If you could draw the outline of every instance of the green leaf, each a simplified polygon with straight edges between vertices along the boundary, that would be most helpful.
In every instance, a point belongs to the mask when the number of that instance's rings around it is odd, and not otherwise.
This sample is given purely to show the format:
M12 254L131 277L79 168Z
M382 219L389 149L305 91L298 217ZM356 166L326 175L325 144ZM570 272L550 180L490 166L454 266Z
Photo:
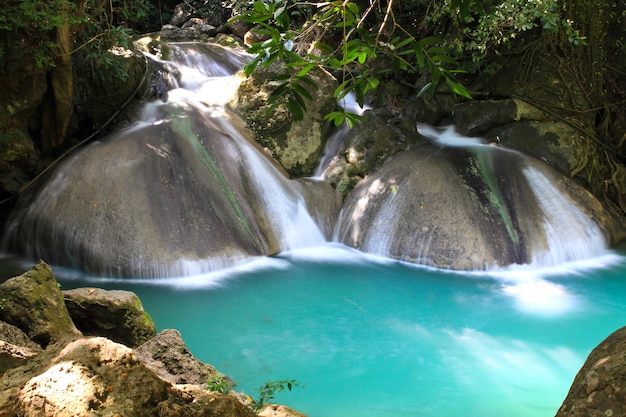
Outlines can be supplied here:
M380 82L378 78L374 77L368 77L367 81L369 86L372 90L377 88Z
M310 77L305 75L306 76L300 76L299 75L298 80L303 82L307 84L315 90L318 90L319 87L318 86Z
M289 60L285 60L289 67L290 66L295 66L304 65L306 62L301 56L293 52L283 49L284 56Z
M291 76L288 74L281 74L272 78L274 79L272 80L281 81L291 79Z
M445 48L441 47L432 47L427 49L426 50L427 54L431 56L440 55L447 55L449 51Z
M268 12L268 7L264 2L260 1L257 1L253 3L253 7L254 11L260 14L263 14Z
M415 57L418 64L419 68L424 68L425 66L425 58L422 46L418 45L415 49L414 47Z
M302 110L302 111L306 111L307 107L305 102L301 94L296 90L292 88L290 92L290 96L288 100L292 100L295 101Z
M430 89L433 84L431 83L433 82L429 82L421 88L416 97L420 97Z
M314 47L325 53L326 53L330 54L334 52L334 49L329 45L323 42L322 42L319 41L314 43Z
M332 121L335 127L338 127L344 122L345 118L345 113L343 112L334 111L325 115L324 118L325 120Z
M333 94L336 100L338 101L344 98L350 91L354 90L354 85L351 80L346 80L337 87Z
M465 87L460 84L453 76L446 72L443 72L444 77L448 86L454 93L471 100L473 99Z
M419 45L424 48L425 47L431 45L436 45L441 43L441 39L437 37L432 36L430 37L423 38L418 41Z
M400 49L409 44L415 41L416 40L412 37L408 37L401 41L401 42L396 44L394 43L393 45L395 49Z
M313 98L311 94L301 85L296 82L295 82L293 83L292 84L292 89L309 100L313 100Z
M275 10L273 14L273 18L278 21L280 19L280 15L283 14L286 9L286 6L280 6Z
M252 60L246 64L244 66L244 72L247 78L248 77L255 71L260 59L259 55Z
M449 56L445 55L436 55L431 58L434 62L447 63L456 66L460 65L459 64L458 62Z
M356 126L361 122L365 120L365 118L361 116L354 113L348 112L346 112L346 119L345 119L347 126L351 129Z
M303 77L308 74L308 72L316 66L316 63L309 63L303 67L297 74L296 77L301 78L299 77Z
M290 83L286 82L281 84L271 93L269 98L268 99L268 103L272 103L285 96L289 90L289 84Z
M358 5L354 4L356 3L348 2L346 5L347 10L349 10L354 16L358 16L360 12Z
M304 116L304 113L302 107L296 102L290 98L290 99L287 100L286 104L287 108L294 118L296 120L303 120Z

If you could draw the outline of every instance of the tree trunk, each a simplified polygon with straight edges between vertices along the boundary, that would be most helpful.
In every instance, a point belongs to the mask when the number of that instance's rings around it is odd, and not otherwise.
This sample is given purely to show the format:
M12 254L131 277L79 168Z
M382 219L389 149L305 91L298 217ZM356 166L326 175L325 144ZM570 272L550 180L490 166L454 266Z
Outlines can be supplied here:
M56 28L57 54L55 58L54 67L50 74L51 93L47 103L45 104L43 118L41 137L42 137L42 151L47 154L61 146L69 132L73 111L73 82L71 56L72 44L72 36L69 23L69 8L66 3L65 9L66 13L65 23Z

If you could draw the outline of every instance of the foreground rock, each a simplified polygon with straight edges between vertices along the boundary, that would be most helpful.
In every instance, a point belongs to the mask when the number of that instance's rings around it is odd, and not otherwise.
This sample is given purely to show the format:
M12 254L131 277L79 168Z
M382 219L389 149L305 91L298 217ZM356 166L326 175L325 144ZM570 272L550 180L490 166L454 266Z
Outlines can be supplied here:
M8 280L0 285L0 320L13 325L25 332L29 338L44 348L51 343L57 342L66 337L77 337L82 335L76 328L70 317L65 304L62 293L51 269L47 264L40 262L31 270L22 275Z
M128 291L114 290L108 291L95 288L79 288L63 292L66 306L73 321L80 330L86 335L97 335L104 336L114 341L130 347L135 347L147 341L156 335L156 328L152 319L143 309L141 302L136 294Z
M203 390L176 386L162 379L137 358L132 349L102 337L78 338L62 347L57 345L45 354L45 361L40 368L42 372L28 379L24 385L17 387L0 386L10 393L9 398L15 405L15 415L42 416L65 416L120 415L129 417L150 415L161 416L234 416L241 417L254 416L253 412L238 401L235 397ZM0 381L11 380L14 371Z
M137 348L135 353L149 368L163 379L173 384L186 384L205 385L209 382L225 377L212 366L199 361L188 349L179 332L173 329L161 331L158 335Z
M577 374L566 398L557 413L556 417L614 417L626 415L626 370L626 327L622 327L609 336L591 352L583 366Z
M153 337L154 325L134 294L125 292L84 289L65 291L65 298L71 306L70 311L92 337L83 336L74 326L53 273L47 264L41 262L31 270L0 285L0 293L4 308L0 309L1 318L13 323L0 322L0 416L7 417L27 416L32 417L120 416L131 417L153 416L252 417L256 415L250 407L250 398L231 390L232 382L213 367L198 360L188 349L177 330L166 330ZM135 345L144 338L146 342L134 349L97 334L99 332ZM88 323L90 312L94 313L95 323ZM220 392L207 389L220 386ZM111 322L106 321L107 314L111 314Z

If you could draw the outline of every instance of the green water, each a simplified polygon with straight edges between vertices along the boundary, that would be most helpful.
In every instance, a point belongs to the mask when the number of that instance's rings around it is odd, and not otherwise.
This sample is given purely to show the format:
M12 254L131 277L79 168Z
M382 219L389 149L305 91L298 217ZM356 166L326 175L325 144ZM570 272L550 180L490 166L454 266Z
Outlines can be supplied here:
M376 417L419 416L544 417L553 416L564 398L575 375L591 349L613 331L626 324L626 257L614 252L587 262L543 271L510 271L497 274L470 274L452 273L370 258L339 246L332 245L259 261L245 267L216 274L169 280L132 282L93 280L69 275L61 279L64 288L86 285L135 290L160 329L173 328L180 330L191 351L202 360L212 364L238 382L238 389L256 397L255 388L270 380L295 379L305 386L277 396L277 401L297 409L312 417Z

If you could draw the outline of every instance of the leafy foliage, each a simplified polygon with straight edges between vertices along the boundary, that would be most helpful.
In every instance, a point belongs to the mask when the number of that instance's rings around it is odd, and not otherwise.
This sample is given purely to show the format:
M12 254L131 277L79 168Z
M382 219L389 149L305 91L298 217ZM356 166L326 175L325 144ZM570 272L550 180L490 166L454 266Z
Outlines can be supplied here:
M10 0L0 10L0 30L21 32L31 40L31 44L39 45L32 53L37 67L46 69L54 66L58 45L55 39L54 31L62 25L72 25L76 46L72 53L82 53L81 58L93 69L98 68L94 75L124 79L128 77L107 53L112 47L128 47L130 37L134 29L142 29L147 27L151 15L154 11L154 7L149 0L130 1L126 0L88 0L80 5L68 0L52 0L48 1L28 0ZM5 51L0 51L1 56Z
M459 56L468 56L471 64L465 68L471 72L479 70L489 52L497 52L512 46L512 41L525 32L538 28L555 33L561 31L565 33L568 40L572 45L585 45L585 39L574 26L574 21L563 17L558 0L462 0L446 0L439 2L433 2L431 12L425 17L425 23L436 27L452 21L456 31L460 36L446 38L445 44Z
M233 385L228 379L221 375L215 375L207 384L207 390L217 392L224 394L226 394L231 391Z
M290 17L294 10L303 7L304 2L293 2L289 0L256 0L249 11L234 18L258 25L257 34L266 38L251 45L250 52L255 54L255 58L245 66L245 71L248 76L259 66L269 66L277 60L283 61L292 71L279 79L281 83L270 99L276 105L285 104L295 119L302 119L306 108L306 100L311 100L310 88L315 86L307 74L317 66L341 71L340 83L334 94L338 102L353 92L358 104L363 107L366 95L378 88L383 77L401 72L416 74L429 73L432 80L417 94L432 94L443 80L456 95L471 99L470 93L456 80L459 64L443 45L442 40L434 36L418 39L396 21L393 9L393 0L389 0L381 19L376 19L372 25L370 17L383 2L374 0L366 10L361 10L356 2L338 0L309 3L315 5L317 12L306 29L292 28ZM323 36L314 42L308 51L296 53L295 46L300 42L304 43L315 29L323 34L338 33L340 39L335 45L322 41ZM325 116L337 126L344 122L352 126L360 120L360 116L339 109ZM372 64L383 57L391 61L391 66L382 68ZM468 0L456 0L462 3Z
M58 45L49 32L66 23L77 23L78 19L71 17L76 9L75 4L65 0L53 0L44 2L35 0L10 0L0 8L0 30L9 31L21 31L34 45L38 45L31 53L37 68L46 68L54 65L54 51ZM6 52L0 46L0 57Z
M265 404L267 404L275 398L275 394L285 391L285 389L292 391L293 387L300 386L299 382L293 379L289 380L283 380L266 382L265 384L261 386L256 389L259 394L259 398L254 404L253 409L257 411L261 410Z
M129 48L133 34L138 30L147 27L149 20L154 8L149 0L142 0L130 2L125 0L112 0L108 1L96 0L87 0L84 12L85 20L77 34L76 41L77 46L73 52L84 65L84 68L91 71L91 78L100 84L105 85L117 80L126 80L128 75L124 66L120 64L120 60L117 53Z
M266 39L252 45L250 52L257 54L245 69L248 76L258 67L270 65L277 60L283 60L293 72L284 78L280 88L271 98L276 105L285 104L296 119L300 119L306 110L307 94L312 86L306 77L310 70L317 66L340 72L339 86L335 92L336 99L340 100L348 94L354 94L358 104L363 105L366 95L376 90L387 77L417 77L427 75L429 79L416 95L432 95L439 85L444 84L457 96L471 100L469 92L457 79L458 73L484 70L483 65L489 52L498 53L510 47L519 35L534 29L563 34L571 45L584 45L586 41L576 28L575 22L567 18L560 0L415 0L411 1L387 0L371 0L367 3L356 0L336 0L308 2L289 0L255 0L247 13L234 17L259 26L257 32ZM359 117L339 109L325 116L337 125L346 122L351 126L359 121ZM304 27L294 25L291 18L312 12L312 16ZM412 19L405 19L404 14L416 13Z

